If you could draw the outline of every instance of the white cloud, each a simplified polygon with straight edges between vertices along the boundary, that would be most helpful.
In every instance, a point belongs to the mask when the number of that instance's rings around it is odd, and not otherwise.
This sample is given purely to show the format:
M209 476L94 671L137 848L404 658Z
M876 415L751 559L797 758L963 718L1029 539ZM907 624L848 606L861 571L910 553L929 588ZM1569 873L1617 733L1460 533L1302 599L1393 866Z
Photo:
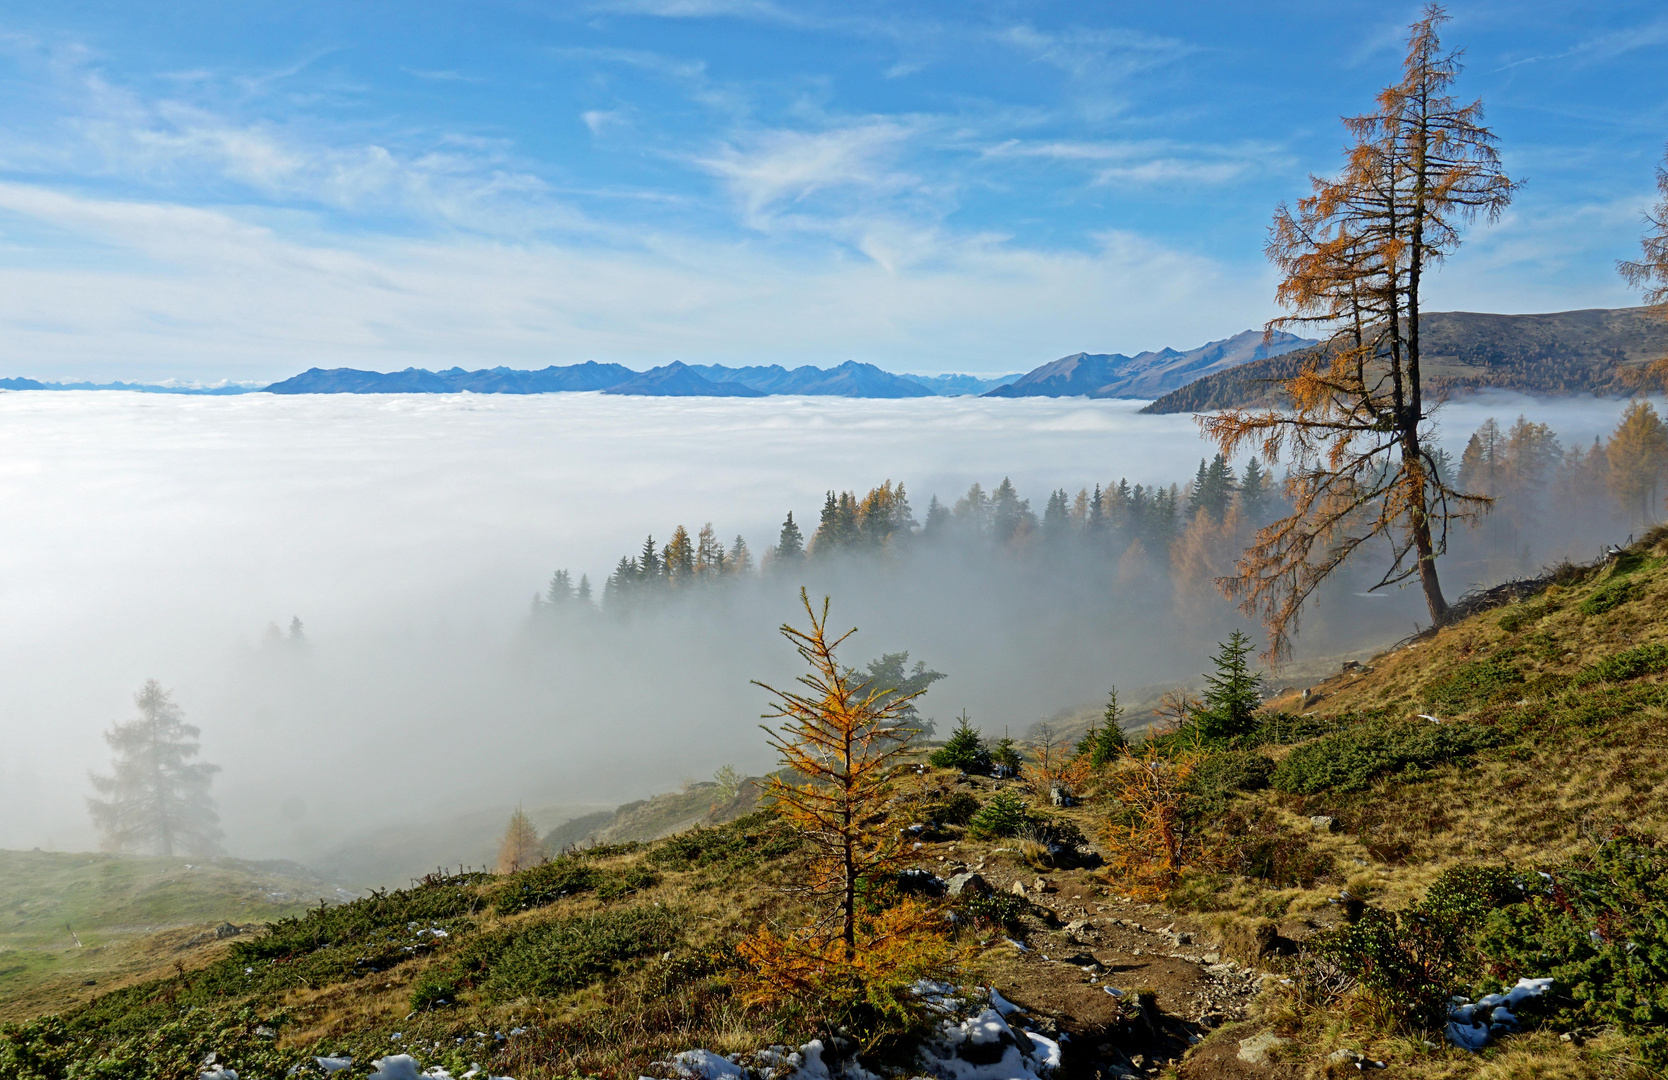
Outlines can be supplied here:
M0 246L0 316L17 374L147 377L283 377L304 366L542 365L596 358L649 366L672 359L838 362L858 355L889 366L947 370L1021 368L1079 349L1130 351L1224 336L1264 321L1269 288L1262 268L1238 271L1122 233L1103 234L1092 251L1034 251L993 236L957 237L906 225L864 222L868 259L808 256L645 232L635 250L550 242L501 243L487 239L304 241L220 210L78 197L27 185L0 185L0 211L38 228L55 227L98 256L24 268Z
M896 162L908 141L920 131L919 126L892 119L878 119L815 133L781 129L747 135L721 147L718 151L697 159L698 164L726 182L752 228L768 228L773 212L780 204L798 202L820 192L836 189L854 190L866 195L889 195L920 188L921 179L896 167Z

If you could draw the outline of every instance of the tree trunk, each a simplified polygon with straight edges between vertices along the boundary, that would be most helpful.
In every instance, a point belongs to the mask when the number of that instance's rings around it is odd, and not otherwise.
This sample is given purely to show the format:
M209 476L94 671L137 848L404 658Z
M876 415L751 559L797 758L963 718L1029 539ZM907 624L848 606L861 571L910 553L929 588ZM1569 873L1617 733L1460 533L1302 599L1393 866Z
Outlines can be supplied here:
M1431 618L1434 626L1442 626L1448 621L1448 605L1443 595L1435 562L1435 554L1427 517L1421 512L1414 524L1415 549L1419 560L1419 576Z

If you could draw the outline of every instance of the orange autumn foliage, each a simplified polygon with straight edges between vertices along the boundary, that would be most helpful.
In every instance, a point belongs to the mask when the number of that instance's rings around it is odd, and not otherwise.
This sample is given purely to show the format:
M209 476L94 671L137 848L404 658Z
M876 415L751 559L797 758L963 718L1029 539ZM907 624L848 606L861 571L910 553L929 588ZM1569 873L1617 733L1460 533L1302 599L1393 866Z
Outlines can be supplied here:
M829 640L827 598L819 616L802 588L801 599L811 624L807 631L784 625L781 631L812 670L798 679L802 689L781 690L758 683L775 697L773 716L787 721L778 729L764 728L792 778L772 777L766 793L777 813L800 833L811 852L800 887L814 902L810 925L783 931L763 927L737 947L752 969L743 994L751 1003L813 1003L848 1014L855 1010L895 1019L909 1011L908 986L918 978L941 969L955 955L938 908L911 899L874 911L893 889L907 849L890 812L893 763L917 733L903 723L909 707L919 693L902 695L840 665L835 651L855 630Z
M1139 753L1126 749L1120 766L1111 771L1107 783L1108 794L1121 809L1107 829L1108 871L1133 897L1146 900L1160 900L1172 889L1188 861L1191 842L1183 819L1184 785L1199 763L1199 754L1187 751L1169 759L1150 748Z
M1423 277L1459 247L1462 222L1498 219L1518 186L1503 173L1494 134L1482 125L1482 103L1462 104L1447 92L1461 70L1457 53L1443 53L1437 31L1448 16L1434 3L1411 29L1403 79L1379 93L1372 111L1344 121L1354 140L1337 179L1312 178L1312 195L1277 211L1266 252L1282 274L1276 298L1291 314L1269 322L1268 330L1320 329L1324 343L1284 387L1290 408L1228 411L1199 419L1205 433L1228 455L1249 446L1271 461L1290 454L1285 490L1293 512L1261 530L1233 573L1217 583L1268 629L1270 659L1288 657L1302 607L1316 589L1367 542L1380 538L1390 541L1390 565L1375 589L1417 578L1434 625L1444 623L1448 610L1436 569L1449 522L1485 511L1489 501L1451 488L1432 449L1430 415L1439 403L1425 392L1420 333Z

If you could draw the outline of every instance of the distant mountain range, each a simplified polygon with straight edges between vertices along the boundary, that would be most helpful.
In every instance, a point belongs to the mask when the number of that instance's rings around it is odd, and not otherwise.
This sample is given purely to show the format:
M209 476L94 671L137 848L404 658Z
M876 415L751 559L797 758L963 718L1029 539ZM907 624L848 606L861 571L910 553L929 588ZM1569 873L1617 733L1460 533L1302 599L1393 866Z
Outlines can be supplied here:
M1076 353L1037 368L1014 381L986 392L986 397L1083 396L1094 398L1157 398L1207 375L1316 344L1314 340L1279 332L1269 341L1261 331L1250 330L1185 352L1168 348L1131 355Z
M69 383L45 383L26 378L2 378L0 382L0 390L117 390L146 393L220 396L250 393L256 388L232 385L202 388L173 386L162 384L144 384L120 382L102 383L81 382Z
M1167 348L1133 355L1074 353L1017 376L990 378L959 374L929 376L888 372L870 363L849 361L832 368L669 364L640 373L616 363L588 362L537 370L452 368L436 372L415 368L386 373L347 368L313 369L263 388L275 394L459 393L508 394L597 391L616 395L746 397L804 395L888 399L975 395L1002 398L1071 396L1152 399L1146 413L1197 412L1279 400L1273 384L1296 373L1318 348L1315 341L1291 334L1248 331L1186 351ZM1456 312L1426 314L1423 324L1426 375L1438 389L1459 393L1492 387L1549 395L1621 392L1623 367L1668 355L1668 325L1641 308L1599 309L1536 315L1502 315ZM0 390L110 389L175 394L239 394L254 388L234 386L195 388L123 383L48 383L15 377L0 380Z
M874 398L901 398L981 392L1003 382L964 375L920 376L892 374L871 364L849 361L833 368L766 366L687 365L679 361L640 373L616 364L587 363L528 372L502 368L472 371L456 368L435 372L414 368L389 374L351 369L313 369L265 388L271 393L448 393L461 392L522 394L596 390L619 395L752 397L785 394Z
M1629 392L1623 378L1625 368L1668 356L1668 322L1643 307L1516 315L1463 312L1427 313L1421 319L1422 373L1435 391L1461 394L1490 388L1553 396ZM1278 382L1289 378L1318 357L1317 347L1256 360L1207 375L1154 401L1142 411L1150 413L1208 412L1220 409L1283 403Z
M603 390L637 378L641 374L618 364L590 362L562 367L551 366L538 371L520 371L503 367L471 371L458 367L436 372L411 367L399 372L383 373L347 368L325 369L315 368L264 388L266 392L282 394L387 393L452 393L461 392L523 394Z

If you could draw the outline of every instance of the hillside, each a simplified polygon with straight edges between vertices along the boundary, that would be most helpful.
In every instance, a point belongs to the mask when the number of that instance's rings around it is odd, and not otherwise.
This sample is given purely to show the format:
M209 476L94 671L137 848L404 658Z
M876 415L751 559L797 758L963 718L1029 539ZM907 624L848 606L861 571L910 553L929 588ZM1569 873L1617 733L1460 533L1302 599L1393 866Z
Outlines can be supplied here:
M1623 369L1668 356L1668 324L1643 308L1595 309L1546 314L1506 315L1463 312L1429 313L1422 320L1424 371L1433 390L1464 394L1486 388L1550 395L1627 393ZM1205 376L1150 403L1144 413L1210 412L1217 409L1267 404L1277 400L1274 384L1295 375L1314 353L1306 350L1260 360Z
M1172 1076L1189 1080L1333 1077L1379 1068L1421 1079L1661 1075L1668 1062L1668 793L1668 529L1621 553L1466 601L1463 620L1368 658L1276 698L1237 736L1205 739L1199 732L1157 733L1141 756L1075 775L1076 805L1049 807L1045 782L972 775L919 762L895 772L894 820L914 842L898 887L963 890L945 902L960 1002L928 1016L927 1060L905 1039L871 1045L867 1066L963 1077L1064 1077ZM802 920L799 840L745 791L726 803L713 785L696 785L595 820L619 838L514 876L437 875L413 888L322 910L235 944L205 967L113 991L0 1038L0 1067L26 1053L60 1067L96 1056L136 1077L189 1075L211 1053L246 1079L279 1075L320 1055L352 1059L352 1076L389 1054L411 1054L414 1068L481 1069L523 1080L576 1076L640 1077L811 1080L839 1042L820 1007L743 1006L739 942L759 925ZM1176 872L1138 861L1141 804L1171 807ZM1450 999L1520 986L1511 1004L1454 1007ZM706 823L646 843L625 837L659 835L695 819ZM1480 1043L1476 1052L1447 1045L1447 1034Z
M292 863L253 863L223 858L204 860L83 853L0 851L0 986L0 1020L29 1012L32 1002L92 997L94 987L170 963L186 941L208 930L221 923L258 924L297 914L325 899L333 904L356 896ZM164 946L154 940L159 933L168 939Z
M1312 340L1281 332L1268 342L1260 331L1248 331L1183 352L1168 348L1130 355L1076 353L1041 366L1010 382L989 391L983 396L1011 398L1033 396L1085 396L1093 398L1156 398L1202 377L1286 353L1314 344Z

